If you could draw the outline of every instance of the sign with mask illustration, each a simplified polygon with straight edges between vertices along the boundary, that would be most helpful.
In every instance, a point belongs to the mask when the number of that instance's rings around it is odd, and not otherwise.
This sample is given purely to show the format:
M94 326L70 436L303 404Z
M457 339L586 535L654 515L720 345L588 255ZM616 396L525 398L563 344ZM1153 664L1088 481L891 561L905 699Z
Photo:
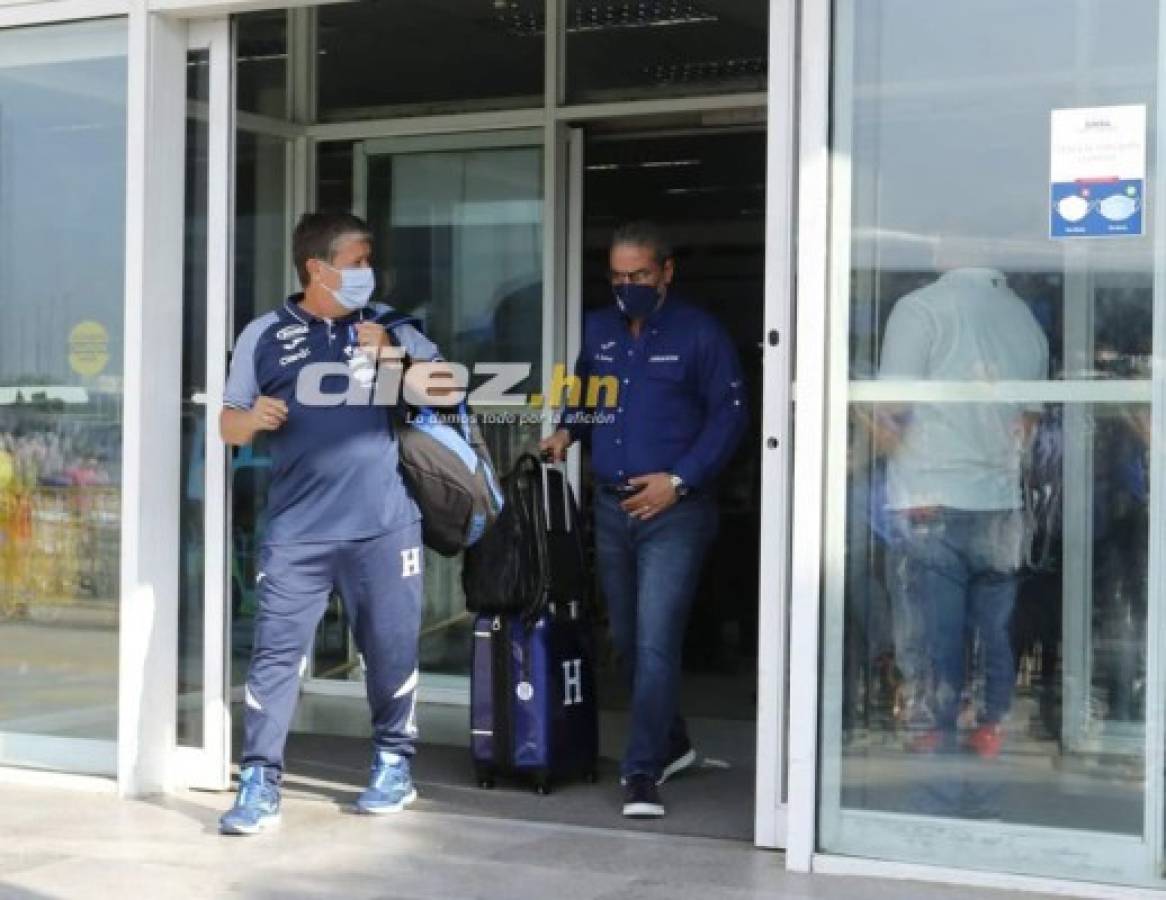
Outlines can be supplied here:
M1146 167L1146 108L1143 104L1122 106L1077 108L1053 110L1051 122L1051 149L1050 234L1052 238L1141 236L1144 232Z

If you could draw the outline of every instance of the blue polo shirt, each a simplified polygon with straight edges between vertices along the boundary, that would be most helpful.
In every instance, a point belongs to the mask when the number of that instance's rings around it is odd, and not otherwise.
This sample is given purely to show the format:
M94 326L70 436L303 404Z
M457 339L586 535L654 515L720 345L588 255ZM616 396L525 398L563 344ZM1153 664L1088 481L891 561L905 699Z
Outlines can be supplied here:
M707 487L716 477L737 448L748 421L743 378L735 347L715 317L669 293L664 303L646 319L638 339L632 336L627 319L613 305L589 313L585 321L583 340L575 371L583 387L583 404L567 408L561 420L575 439L590 439L593 472L600 483L618 483L635 476L657 472L677 474L693 489ZM600 407L591 411L585 407L590 378L607 379L619 389L614 401L599 390Z
M362 321L386 321L399 315L380 303L337 320L317 318L299 307L300 293L288 298L281 307L252 321L240 335L233 353L224 398L225 407L249 410L260 395L282 399L288 406L288 419L280 429L267 434L272 463L265 542L271 544L357 540L381 535L418 521L421 513L405 487L398 470L398 448L388 408L376 404L322 406L301 404L295 397L298 374L307 364L325 362L346 365L356 346L355 326ZM400 344L415 361L438 359L438 348L414 327L406 324L393 329ZM325 393L344 393L349 380L346 376L328 376L320 386Z

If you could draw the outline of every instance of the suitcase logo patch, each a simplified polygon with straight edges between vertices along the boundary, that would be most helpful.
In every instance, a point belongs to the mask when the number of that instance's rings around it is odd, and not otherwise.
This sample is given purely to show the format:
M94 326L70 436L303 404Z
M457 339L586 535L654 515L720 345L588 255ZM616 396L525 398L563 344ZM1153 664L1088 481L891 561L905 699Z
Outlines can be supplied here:
M518 698L521 702L528 702L533 698L534 694L533 685L527 681L522 681L517 684L515 691Z
M582 658L562 661L564 692L563 706L581 705L583 701L582 680Z

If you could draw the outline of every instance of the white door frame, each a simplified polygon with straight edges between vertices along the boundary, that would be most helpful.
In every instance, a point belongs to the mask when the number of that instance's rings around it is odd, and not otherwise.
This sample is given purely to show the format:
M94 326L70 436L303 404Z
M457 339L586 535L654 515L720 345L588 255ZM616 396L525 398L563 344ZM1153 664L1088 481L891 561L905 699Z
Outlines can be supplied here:
M797 526L791 535L788 749L788 816L786 866L791 871L810 872L816 847L818 754L820 610L826 405L827 282L830 182L830 136L831 0L801 0L797 132L797 203L795 404L792 509L797 511Z
M230 583L226 561L229 545L229 510L227 504L228 449L219 433L217 417L225 387L231 304L232 217L234 136L232 114L234 105L232 32L228 17L189 23L187 48L209 50L208 152L205 329L206 391L188 398L205 409L203 558L202 707L202 742L200 747L175 747L174 784L217 791L229 787L231 748L230 682Z
M115 742L52 739L35 753L27 735L5 738L12 757L28 757L30 765L48 765L78 773L115 775L117 791L127 797L171 791L185 768L175 752L177 677L181 431L180 427L182 334L173 324L182 318L184 167L188 23L181 18L151 12L145 0L69 0L0 6L0 28L124 14L127 24L124 346L117 738ZM75 774L44 773L43 783L86 784ZM1 770L0 776L40 783L31 772ZM228 215L220 214L218 234L226 241ZM221 636L205 641L208 654L223 642ZM212 181L211 211L215 208L215 185Z
M185 135L186 23L149 13L141 0L136 0L129 8L127 104L125 329L121 575L117 767L119 791L126 796L168 791L172 783L172 752L176 723L179 557L181 334L173 322L181 321Z
M770 0L767 141L765 273L765 319L763 341L763 402L761 443L757 449L762 459L759 595L757 747L755 815L755 844L760 847L781 848L787 845L788 811L785 794L787 715L786 701L790 580L792 358L794 261L794 197L797 161L795 143L797 12L796 0Z

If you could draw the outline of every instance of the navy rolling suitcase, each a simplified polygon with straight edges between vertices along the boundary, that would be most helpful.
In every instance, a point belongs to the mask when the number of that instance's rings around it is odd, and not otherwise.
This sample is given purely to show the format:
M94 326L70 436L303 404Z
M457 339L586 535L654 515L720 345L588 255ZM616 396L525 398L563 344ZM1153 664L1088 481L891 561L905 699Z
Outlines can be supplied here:
M548 793L553 782L570 776L595 779L598 751L597 703L589 619L585 613L587 589L580 516L564 472L540 466L532 457L520 462L509 477L511 515L520 504L527 509L523 526L511 535L530 550L516 555L526 568L516 584L529 585L532 597L515 597L513 605L499 609L481 608L475 620L471 685L471 749L479 785L491 787L497 774L526 774L532 778L539 793Z
M598 752L598 732L593 660L588 634L575 609L546 611L529 625L521 616L483 615L475 619L471 689L471 743L477 781L483 787L492 787L497 774L528 774L540 795L550 792L552 782L575 776L595 781Z

